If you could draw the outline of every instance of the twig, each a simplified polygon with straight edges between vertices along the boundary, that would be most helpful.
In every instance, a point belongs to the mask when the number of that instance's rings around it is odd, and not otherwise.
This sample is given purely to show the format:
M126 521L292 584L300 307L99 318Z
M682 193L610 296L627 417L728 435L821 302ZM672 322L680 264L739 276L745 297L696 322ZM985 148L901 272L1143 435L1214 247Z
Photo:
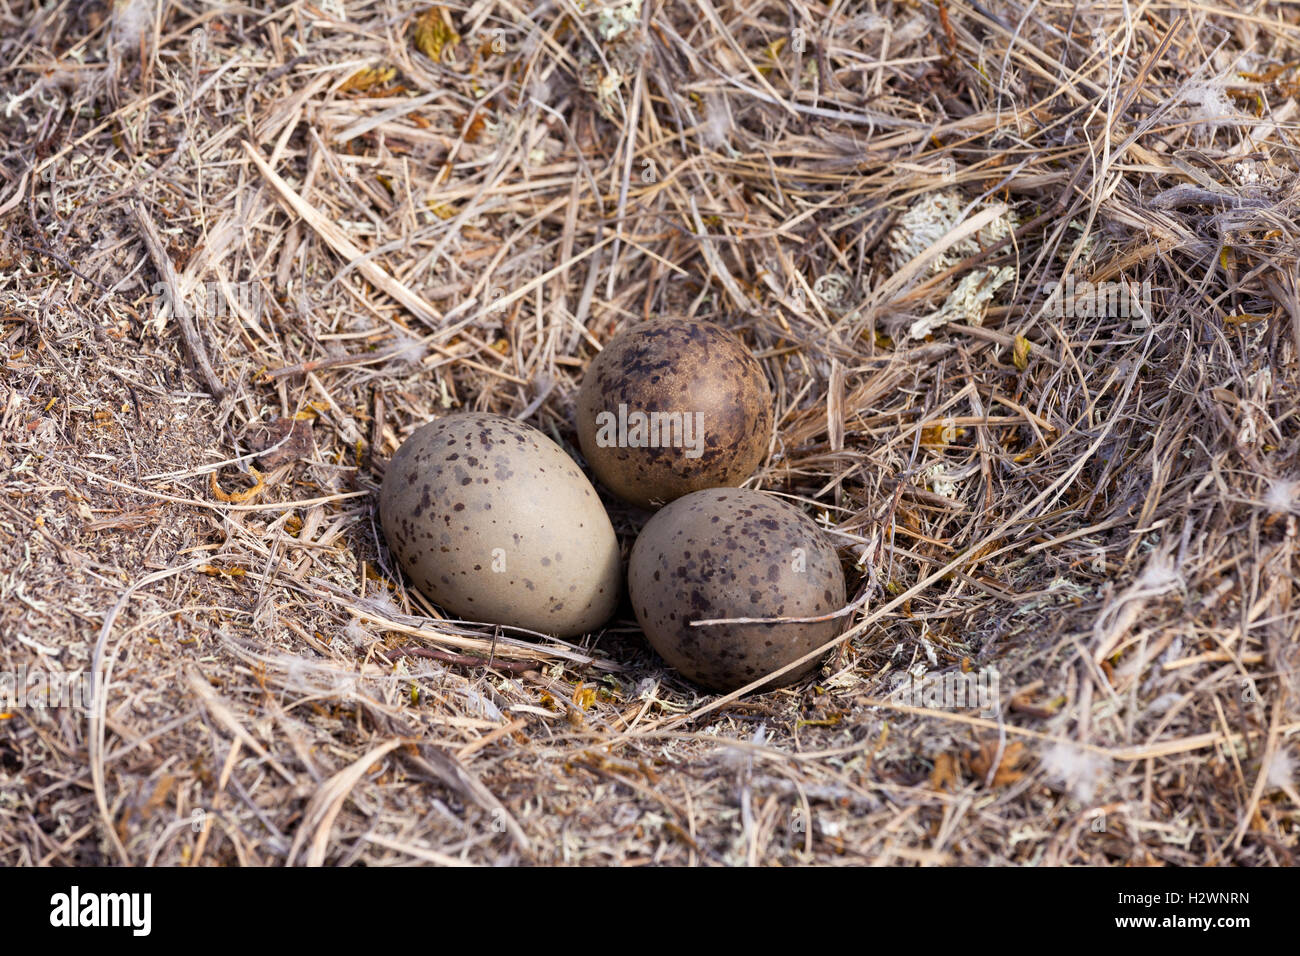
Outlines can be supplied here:
M141 202L134 205L134 212L151 258L162 280L167 287L172 313L181 330L183 342L199 376L213 397L219 401L228 393L217 376L210 362L204 343L189 311L184 304L184 298L175 268L161 240L157 227Z
M404 646L396 648L386 648L381 651L389 660L401 657L427 658L459 666L494 668L505 672L518 674L537 669L538 661L508 661L451 653L432 648Z

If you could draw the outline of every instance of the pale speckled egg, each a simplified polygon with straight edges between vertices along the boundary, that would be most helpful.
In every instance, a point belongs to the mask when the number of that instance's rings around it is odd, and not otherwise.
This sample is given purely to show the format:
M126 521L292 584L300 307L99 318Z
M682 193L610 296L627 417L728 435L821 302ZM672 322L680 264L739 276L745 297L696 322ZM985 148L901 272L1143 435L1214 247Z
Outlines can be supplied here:
M685 494L704 488L737 485L752 475L767 453L773 425L772 394L759 362L735 334L709 322L667 318L637 325L618 333L588 365L576 402L576 423L581 449L598 480L623 500L652 510Z
M744 489L720 488L697 491L675 500L653 516L636 539L629 562L628 583L632 607L649 643L667 663L696 683L714 690L729 692L791 662L834 638L842 628L844 617L813 623L759 623L691 626L691 621L733 618L816 617L840 610L845 602L845 578L835 550L825 533L801 510L771 495ZM818 667L815 659L768 684L768 688L791 683Z
M609 619L619 599L621 578L620 549L611 522L594 488L572 458L539 430L515 420L487 413L469 412L446 416L418 428L402 445L388 464L380 494L380 520L390 549L417 588L446 611L465 620L513 626L568 637L594 630Z

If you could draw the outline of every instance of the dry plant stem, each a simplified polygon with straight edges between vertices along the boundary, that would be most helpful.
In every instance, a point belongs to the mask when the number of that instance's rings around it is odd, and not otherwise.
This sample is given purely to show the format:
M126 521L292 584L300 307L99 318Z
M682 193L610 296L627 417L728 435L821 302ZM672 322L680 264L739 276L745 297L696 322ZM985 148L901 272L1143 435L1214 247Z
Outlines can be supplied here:
M104 774L105 722L107 711L108 682L116 652L108 649L108 640L118 616L136 591L151 584L193 569L199 562L194 561L149 575L127 588L106 615L94 646L92 657L93 694L88 721L89 759L94 794L103 828L123 865L130 865L130 859L116 831L107 803Z
M262 157L254 145L246 141L242 144L245 152L287 206L304 221L351 266L356 268L366 278L402 305L416 317L433 329L440 330L442 317L438 310L405 285L392 277L351 241L343 230L312 207L283 180ZM442 330L444 338L451 330Z
M536 663L525 661L504 661L450 653L432 648L406 646L398 648L386 649L382 653L391 659L404 656L437 660L459 666L489 668L517 674L536 669Z
M171 316L180 329L183 343L199 377L214 399L221 401L227 393L211 364L207 349L192 314L185 304L185 299L178 276L160 236L156 225L141 202L136 202L133 208L143 238L150 256L161 279L167 287L171 309Z

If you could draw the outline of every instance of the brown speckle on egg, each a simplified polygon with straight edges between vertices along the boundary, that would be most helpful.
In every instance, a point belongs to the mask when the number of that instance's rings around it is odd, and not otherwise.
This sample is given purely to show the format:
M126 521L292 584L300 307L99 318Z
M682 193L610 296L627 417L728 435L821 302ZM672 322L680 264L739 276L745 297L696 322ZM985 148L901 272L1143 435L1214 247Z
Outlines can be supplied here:
M840 610L845 602L845 580L836 552L824 532L798 508L761 492L730 488L715 488L687 494L662 509L648 522L635 542L629 563L628 584L634 612L648 640L663 659L694 682L718 691L729 692L789 663L831 640L842 629L844 617L810 623L761 623L691 626L691 621L735 618L816 617ZM810 673L819 663L814 659L769 683L768 688L788 684Z

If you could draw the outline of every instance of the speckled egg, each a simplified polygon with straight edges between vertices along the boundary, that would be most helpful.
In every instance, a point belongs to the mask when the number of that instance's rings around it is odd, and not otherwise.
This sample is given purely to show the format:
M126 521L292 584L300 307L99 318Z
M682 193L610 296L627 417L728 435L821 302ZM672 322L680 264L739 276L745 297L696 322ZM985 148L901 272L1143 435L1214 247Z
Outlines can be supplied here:
M727 624L692 627L690 621L732 618L814 617L840 610L845 605L845 580L835 549L820 528L799 509L765 493L743 489L721 488L697 491L675 500L652 517L636 540L630 558L628 581L633 610L648 640L664 660L696 683L718 691L729 692L793 661L835 637L842 627L845 617L814 623ZM791 683L818 667L815 659L766 685L770 687Z
M461 413L436 420L419 428L403 443L388 465L380 494L380 518L389 547L416 587L449 613L466 620L514 626L568 637L594 630L611 617L620 593L620 555L615 533L596 492L572 458L540 431L512 419L485 413Z
M773 424L771 391L760 365L740 339L714 324L689 320L660 320L635 326L616 335L590 364L578 394L576 426L582 450L599 481L624 500L650 510L699 489L740 484L754 472L767 452Z

